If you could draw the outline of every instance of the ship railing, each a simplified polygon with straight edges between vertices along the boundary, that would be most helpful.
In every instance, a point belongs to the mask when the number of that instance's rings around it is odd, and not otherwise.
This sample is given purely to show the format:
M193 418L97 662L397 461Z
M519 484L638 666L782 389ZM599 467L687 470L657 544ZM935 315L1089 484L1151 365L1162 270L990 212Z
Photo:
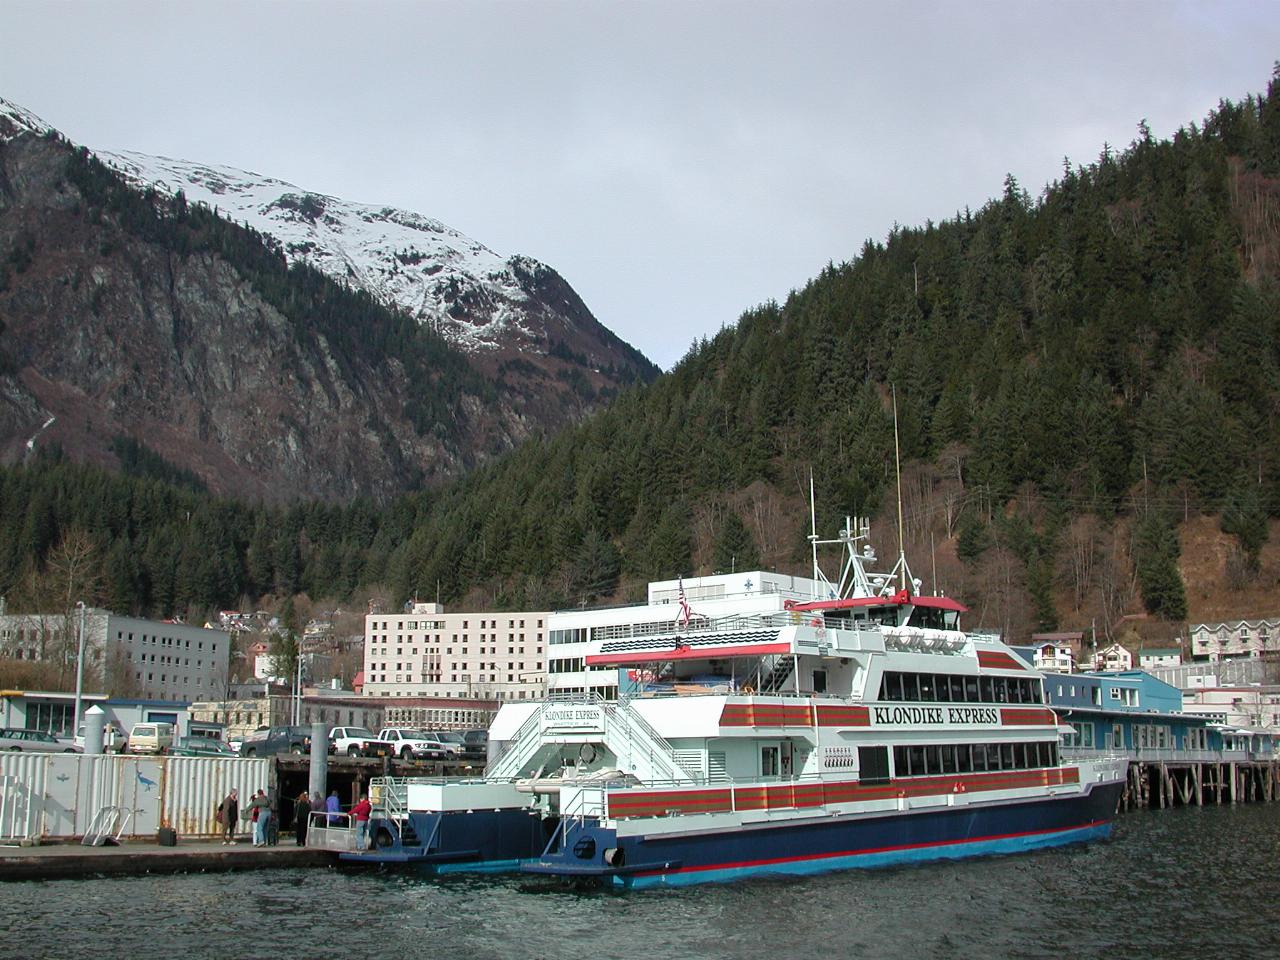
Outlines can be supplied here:
M401 841L403 826L408 816L408 792L409 778L385 777L378 777L370 779L369 796L374 810L380 813L386 825L394 834L397 841Z
M591 640L602 641L666 636L733 633L751 630L776 629L795 625L800 622L800 614L788 611L762 614L739 614L717 618L706 618L695 615L686 623L679 620L610 625L592 629Z
M350 814L341 812L311 811L306 840L306 847L340 851L356 851L356 829Z
M538 740L536 734L541 730L542 716L545 702L559 701L566 698L550 695L544 703L538 706L512 736L509 740L496 749L488 761L487 770L501 776L502 767L511 767L510 775L514 775L519 769L537 750Z
M1211 763L1238 762L1259 759L1267 760L1272 759L1270 753L1260 752L1256 756L1245 750L1223 750L1141 747L1129 749L1107 748L1102 749L1065 746L1061 748L1062 758L1069 760L1109 759L1123 759L1143 761Z
M638 747L640 753L648 762L651 773L665 779L680 780L682 771L675 759L673 748L643 717L624 702L599 701L606 721L606 738L611 724L618 727L620 736L629 745L633 759Z

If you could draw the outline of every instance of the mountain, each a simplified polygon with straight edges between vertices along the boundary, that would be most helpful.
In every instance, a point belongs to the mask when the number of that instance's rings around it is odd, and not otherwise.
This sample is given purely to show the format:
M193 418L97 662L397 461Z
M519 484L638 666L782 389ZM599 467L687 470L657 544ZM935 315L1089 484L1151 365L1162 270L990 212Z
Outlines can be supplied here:
M381 510L364 503L277 508L231 503L165 481L108 477L89 468L36 460L24 469L0 470L0 590L20 588L23 569L62 568L58 545L77 529L98 540L116 608L161 612L212 607L267 590L345 599L363 589L402 599L418 594L485 608L549 609L638 596L650 578L761 567L802 574L807 567L810 476L817 493L817 532L827 537L849 516L872 517L872 540L881 558L898 555L894 449L901 447L905 551L923 588L958 597L973 610L967 622L1021 641L1040 629L1096 629L1100 641L1145 615L1170 639L1186 617L1273 616L1280 605L1280 543L1271 536L1280 513L1280 72L1264 94L1229 102L1162 142L1141 124L1129 148L1065 170L1035 201L1011 177L984 207L894 233L833 264L782 303L764 303L695 348L667 375L554 436L538 436L441 487L397 498ZM56 196L113 210L79 174ZM29 245L8 240L8 270L20 281ZM3 167L10 183L25 183L33 161L20 158ZM463 399L478 388L452 376L441 383ZM134 208L110 215L133 221Z
M138 444L217 491L246 496L386 497L459 474L538 432L552 432L575 421L628 384L653 380L657 368L598 323L570 286L553 269L523 256L505 259L437 221L402 211L357 205L249 173L133 154L78 152L32 113L0 99L0 255L6 262L0 300L0 353L10 358L6 382L0 384L0 456L11 463L27 456L32 438L90 462L119 466L122 444ZM245 225L232 231L210 222L214 212ZM292 281L311 293L285 290Z

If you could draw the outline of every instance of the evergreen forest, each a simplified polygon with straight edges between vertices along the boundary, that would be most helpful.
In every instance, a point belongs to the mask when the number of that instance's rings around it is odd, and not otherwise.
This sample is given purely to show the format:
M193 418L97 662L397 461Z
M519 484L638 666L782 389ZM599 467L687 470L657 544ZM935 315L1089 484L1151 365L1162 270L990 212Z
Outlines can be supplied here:
M501 608L549 609L640 597L648 579L761 568L807 573L809 477L815 486L818 532L830 536L848 515L875 518L880 556L896 557L895 403L902 463L907 552L925 591L937 586L969 603L980 622L1025 640L1025 631L1085 624L1139 611L1175 622L1190 615L1179 531L1208 520L1231 545L1223 589L1240 588L1264 576L1268 527L1280 506L1280 67L1263 94L1220 103L1210 116L1158 141L1143 122L1127 149L1105 146L1091 164L1064 161L1061 176L1034 198L1011 175L987 205L872 240L780 303L765 303L691 348L674 369L651 385L631 387L582 425L529 443L446 488L413 493L388 504L264 506L215 498L154 457L131 450L129 474L109 474L50 454L0 472L0 590L17 610L80 569L96 602L123 613L190 616L301 593L346 603L363 590ZM417 349L427 382L483 393L466 372L438 362L433 341L378 314L358 337L334 311L367 307L318 299L308 273L270 261L254 268L280 308L354 349ZM233 244L202 213L174 209L155 225L196 243ZM101 185L102 203L128 204ZM85 164L82 187L94 188L92 165Z

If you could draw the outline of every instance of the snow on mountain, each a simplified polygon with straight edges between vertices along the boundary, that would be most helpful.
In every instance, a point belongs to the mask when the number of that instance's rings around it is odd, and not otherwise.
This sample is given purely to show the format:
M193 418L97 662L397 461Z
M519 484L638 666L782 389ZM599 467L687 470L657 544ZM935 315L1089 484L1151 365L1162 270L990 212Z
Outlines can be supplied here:
M312 192L287 182L230 167L189 162L131 152L94 151L97 157L140 187L151 186L171 194L181 190L189 202L204 203L222 215L278 239L289 261L306 261L338 281L362 288L388 306L399 307L472 355L497 352L547 355L557 340L584 354L596 370L620 362L641 370L652 365L603 329L552 269L528 257L500 255L437 220L393 207L364 205ZM26 130L42 134L53 129L28 111L0 97L0 140ZM546 289L555 291L549 303Z
M434 219L394 208L363 205L307 191L287 182L235 169L128 152L97 152L98 157L135 183L175 193L181 189L189 202L199 202L280 241L290 262L306 261L340 282L363 288L386 304L400 307L470 352L539 339L539 332L525 323L521 306L529 300L516 271L524 257L506 260L486 247Z

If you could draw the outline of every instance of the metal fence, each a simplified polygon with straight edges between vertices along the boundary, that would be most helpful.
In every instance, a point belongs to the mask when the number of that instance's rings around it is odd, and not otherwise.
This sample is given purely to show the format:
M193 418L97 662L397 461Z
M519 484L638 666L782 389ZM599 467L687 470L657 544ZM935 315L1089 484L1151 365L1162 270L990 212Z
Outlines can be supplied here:
M237 788L243 805L256 790L269 788L271 759L259 759L110 755L0 753L0 843L83 837L100 808L114 806L124 811L124 836L153 836L161 826L173 827L181 837L219 836L221 828L215 817L218 805L232 788Z

